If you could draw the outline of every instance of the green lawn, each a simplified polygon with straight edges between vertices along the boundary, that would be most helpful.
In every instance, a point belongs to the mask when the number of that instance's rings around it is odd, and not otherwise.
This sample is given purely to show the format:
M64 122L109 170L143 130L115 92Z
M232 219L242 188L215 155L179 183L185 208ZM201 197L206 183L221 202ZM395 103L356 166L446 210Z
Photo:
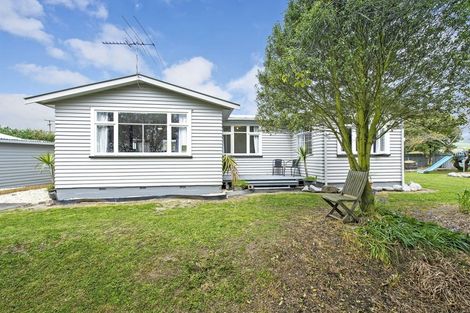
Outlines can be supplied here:
M270 194L220 202L199 202L189 205L182 203L186 207L157 211L155 203L131 205L125 204L117 205L54 209L35 212L16 212L0 214L0 310L20 312L73 311L159 311L163 312L196 310L205 311L243 303L252 296L250 292L256 285L269 282L270 274L254 260L248 258L251 246L262 250L263 243L268 245L282 233L281 223L307 213L320 202L317 196L309 194Z
M223 201L200 201L166 200L132 204L79 206L38 211L15 211L0 214L0 312L80 312L84 311L123 312L251 311L252 300L264 303L265 296L277 309L281 289L289 296L297 294L278 280L287 271L303 264L304 268L287 276L302 297L302 288L324 283L328 287L331 282L331 274L342 254L346 265L359 253L350 251L351 244L338 243L345 228L335 221L324 221L326 208L318 195L302 193L282 193L258 195ZM407 173L407 181L413 180L434 191L430 193L391 193L379 196L388 198L387 206L397 209L412 207L421 208L456 203L456 193L470 186L470 180L448 177L442 173L423 174ZM311 242L318 242L315 247L325 255L320 259L311 259ZM364 272L377 266L375 273L385 273L380 264L365 264ZM373 273L370 279L375 279L378 293L385 278ZM304 275L313 268L319 269L310 273L313 283L302 282ZM292 266L276 274L274 269L290 262ZM333 303L333 308L345 296L338 287L337 299ZM292 241L292 236L308 242L302 245ZM331 265L322 272L319 268L328 261ZM353 306L358 296L352 292L350 296ZM285 254L283 262L278 261L279 254ZM359 279L368 277L358 271ZM351 289L358 284L351 280ZM358 260L356 266L362 266L363 261ZM307 255L295 256L291 249L297 253ZM364 281L365 287L372 282ZM324 288L331 295L329 287ZM348 282L337 282L342 285Z
M414 172L406 172L405 177L406 183L415 182L421 184L424 189L429 189L429 192L407 193L389 193L386 197L388 200L387 207L395 209L400 209L413 208L424 209L446 205L457 205L458 201L458 194L466 189L470 189L470 179L457 177L449 177L446 171L438 171L425 174L421 174Z

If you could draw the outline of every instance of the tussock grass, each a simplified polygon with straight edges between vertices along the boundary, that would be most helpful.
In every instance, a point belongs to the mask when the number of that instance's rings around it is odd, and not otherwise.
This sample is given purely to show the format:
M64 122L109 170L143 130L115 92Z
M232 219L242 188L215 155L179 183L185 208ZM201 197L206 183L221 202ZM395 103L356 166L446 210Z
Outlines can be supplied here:
M370 252L371 257L382 261L387 264L390 264L393 258L397 256L400 248L432 250L447 253L459 251L470 253L470 235L452 231L448 229L429 222L421 222L414 218L386 210L382 210L378 216L357 229L358 237L361 244L367 248Z
M466 189L461 193L458 194L459 208L459 209L461 212L466 214L470 214L470 189Z

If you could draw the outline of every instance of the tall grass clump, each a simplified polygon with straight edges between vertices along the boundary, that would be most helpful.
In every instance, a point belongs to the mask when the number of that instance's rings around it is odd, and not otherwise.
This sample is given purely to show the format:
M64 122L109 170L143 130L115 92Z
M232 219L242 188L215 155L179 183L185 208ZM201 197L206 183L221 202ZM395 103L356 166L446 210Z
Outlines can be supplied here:
M466 189L463 192L458 194L458 196L459 208L461 212L466 214L470 214L470 190Z
M421 222L414 218L384 210L376 217L357 229L359 242L370 251L371 257L382 261L387 264L390 264L392 258L398 254L400 248L432 250L447 253L462 251L470 253L470 235L452 231L448 229L429 222Z

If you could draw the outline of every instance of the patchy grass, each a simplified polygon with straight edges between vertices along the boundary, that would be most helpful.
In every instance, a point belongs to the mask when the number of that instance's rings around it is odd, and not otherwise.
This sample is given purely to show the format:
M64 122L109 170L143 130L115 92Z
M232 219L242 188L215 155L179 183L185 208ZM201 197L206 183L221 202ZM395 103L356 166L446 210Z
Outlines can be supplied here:
M450 253L459 251L470 252L470 235L452 231L448 229L429 222L421 222L414 218L388 211L382 211L377 217L367 222L356 230L359 235L359 241L369 250L372 257L380 260L389 265L392 258L398 255L400 248L415 249L424 249L432 252L437 251L445 253Z
M400 209L414 208L419 209L426 209L443 206L454 205L458 205L458 193L468 188L470 181L468 178L456 177L451 177L447 176L448 171L437 171L425 174L420 174L416 172L405 172L405 179L407 184L412 181L421 184L423 188L428 189L428 192L404 193L392 192L394 193L388 193L386 206L395 210Z
M12 312L37 311L148 311L159 312L182 311L222 311L244 303L253 296L250 291L258 284L262 285L272 279L272 273L257 260L262 256L263 246L274 242L283 232L283 222L308 213L319 203L318 197L310 194L279 194L258 196L220 202L185 201L182 209L172 203L168 208L168 203L127 204L54 209L36 212L16 212L0 214L0 310Z

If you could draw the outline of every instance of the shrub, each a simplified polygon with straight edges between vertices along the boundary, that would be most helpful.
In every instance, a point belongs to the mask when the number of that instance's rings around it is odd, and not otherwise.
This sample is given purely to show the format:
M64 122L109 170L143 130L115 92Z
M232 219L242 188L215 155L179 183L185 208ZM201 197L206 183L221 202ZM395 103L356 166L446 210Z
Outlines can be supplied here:
M419 248L423 249L436 250L442 252L452 252L459 251L470 252L470 235L452 231L448 229L432 223L419 221L414 218L384 210L376 217L357 229L359 242L369 250L371 257L382 261L388 265L391 261L392 257L398 254L400 247L411 249Z
M466 189L463 192L458 194L458 196L459 208L461 212L466 214L470 214L470 190Z
M304 180L309 181L316 181L317 180L317 176L308 176L304 178L306 179Z
M233 186L241 189L245 189L248 188L248 183L244 180L237 180L233 185Z

